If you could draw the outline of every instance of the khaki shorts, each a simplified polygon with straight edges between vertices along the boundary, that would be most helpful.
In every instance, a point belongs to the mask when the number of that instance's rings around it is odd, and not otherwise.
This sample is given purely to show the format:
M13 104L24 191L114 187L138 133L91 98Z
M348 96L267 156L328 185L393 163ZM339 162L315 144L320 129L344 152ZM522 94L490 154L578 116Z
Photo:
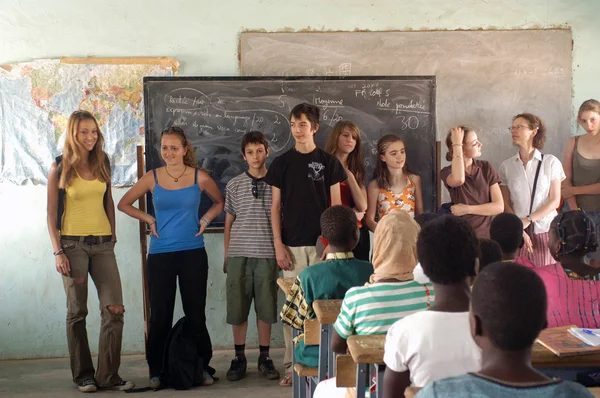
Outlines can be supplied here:
M226 320L228 324L239 325L247 321L253 298L257 319L270 324L277 323L277 281L279 269L275 259L239 257L228 257L227 262L226 292L227 304L227 313Z

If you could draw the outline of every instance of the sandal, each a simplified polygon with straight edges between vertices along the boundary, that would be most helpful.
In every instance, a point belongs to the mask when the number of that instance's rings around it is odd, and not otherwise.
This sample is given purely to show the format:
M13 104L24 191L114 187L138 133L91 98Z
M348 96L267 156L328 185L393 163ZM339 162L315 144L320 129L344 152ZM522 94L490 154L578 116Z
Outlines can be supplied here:
M279 384L280 386L289 387L293 386L292 385L292 373L290 372L288 372L280 379Z

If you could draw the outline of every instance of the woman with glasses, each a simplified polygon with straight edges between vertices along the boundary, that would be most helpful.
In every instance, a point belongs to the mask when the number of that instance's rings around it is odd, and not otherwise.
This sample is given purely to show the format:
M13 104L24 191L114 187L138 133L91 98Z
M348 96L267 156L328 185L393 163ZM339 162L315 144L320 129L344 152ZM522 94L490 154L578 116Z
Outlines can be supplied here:
M482 145L478 138L477 134L473 129L463 126L458 126L449 131L446 138L446 143L448 150L445 158L452 163L441 170L440 177L449 192L452 202L450 209L453 214L464 218L474 228L478 238L484 238L489 239L489 228L493 216L502 212L504 206L501 192L499 187L500 179L496 171L488 161L478 160L482 153Z
M134 383L122 380L119 375L124 309L120 276L114 251L116 236L114 204L111 189L111 170L108 156L103 150L104 139L94 115L86 111L76 111L69 117L63 152L51 166L48 181L47 223L56 262L56 270L61 274L67 298L67 339L73 379L80 392L94 392L98 389L128 390L134 387ZM98 349L98 366L95 372L88 342L86 326L88 287L88 273L96 286L99 300L102 321Z
M557 209L560 203L560 192L561 182L566 178L561 163L554 155L541 153L546 137L546 129L539 117L529 113L522 113L514 117L510 131L513 144L518 145L518 154L504 161L499 168L499 174L502 182L500 187L504 201L504 211L515 214L522 220L524 229L523 236L525 243L518 256L525 256L537 267L553 264L554 260L548 248L548 232L552 221L557 214Z
M208 261L203 238L204 229L223 211L223 198L216 184L207 173L197 168L194 150L181 128L171 127L161 133L161 155L165 165L145 174L122 198L118 206L119 210L150 225L151 238L147 263L151 314L146 354L150 372L150 388L161 389L161 376L166 339L172 326L175 298L178 280L184 314L193 333L197 339L198 353L203 359L204 369L208 369L208 365L212 356L212 348L206 324L205 312L208 272ZM152 191L155 217L136 208L132 204L149 191ZM214 203L200 219L198 213L202 194L207 194ZM213 378L205 370L204 375L204 385L212 384Z

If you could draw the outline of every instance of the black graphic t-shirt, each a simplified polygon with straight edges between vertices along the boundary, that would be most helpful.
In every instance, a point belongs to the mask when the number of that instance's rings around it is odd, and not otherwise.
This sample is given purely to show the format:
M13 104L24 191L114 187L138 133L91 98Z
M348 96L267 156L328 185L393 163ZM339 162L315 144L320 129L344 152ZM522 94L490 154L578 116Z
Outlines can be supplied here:
M347 179L346 173L338 159L334 156L318 148L307 154L303 154L293 148L275 159L269 168L267 174L264 178L264 182L281 189L282 211L282 240L285 245L294 247L303 246L314 246L317 239L320 234L320 217L323 211L327 209L330 199L330 187Z

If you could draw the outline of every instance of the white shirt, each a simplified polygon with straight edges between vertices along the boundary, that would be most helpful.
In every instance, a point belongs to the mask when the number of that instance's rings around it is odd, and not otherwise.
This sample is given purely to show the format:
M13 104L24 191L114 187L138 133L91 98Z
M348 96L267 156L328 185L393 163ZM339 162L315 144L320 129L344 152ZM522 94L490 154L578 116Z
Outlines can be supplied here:
M414 281L415 281L422 284L431 283L430 279L426 276L420 263L421 262L418 262L413 271L413 277Z
M543 161L539 150L535 149L533 157L524 168L522 161L518 153L514 156L502 162L498 171L501 181L501 185L507 186L510 192L510 198L514 212L518 217L522 218L530 214L530 204L535 176L539 162L542 161L536 189L534 199L533 207L531 212L535 212L539 208L548 200L551 182L556 180L563 181L566 177L561 162L554 156L550 154L544 154ZM557 214L557 210L552 210L549 214L534 223L534 233L540 234L548 232L551 222Z
M461 375L470 372L475 372L481 370L481 351L471 337L469 323L469 312L454 313L434 311L422 311L410 315L396 322L388 331L385 344L384 361L389 368L396 372L410 371L411 386L424 387L428 382Z

